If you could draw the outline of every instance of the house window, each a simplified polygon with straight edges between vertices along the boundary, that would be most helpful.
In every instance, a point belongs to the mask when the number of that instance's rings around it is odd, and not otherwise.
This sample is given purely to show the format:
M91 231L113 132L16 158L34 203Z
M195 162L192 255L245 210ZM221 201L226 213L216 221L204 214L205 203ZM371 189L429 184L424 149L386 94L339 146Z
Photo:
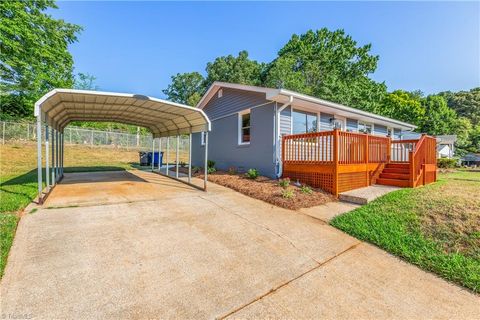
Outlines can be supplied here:
M239 144L249 144L251 139L251 116L250 109L246 111L241 113L239 113Z
M372 133L373 125L370 123L360 122L359 120L358 125L358 131L364 133L370 134Z
M201 132L201 145L204 146L205 144L205 138L206 134L205 132Z
M317 114L296 110L292 111L292 118L293 126L292 130L293 134L297 134L308 133L317 131Z

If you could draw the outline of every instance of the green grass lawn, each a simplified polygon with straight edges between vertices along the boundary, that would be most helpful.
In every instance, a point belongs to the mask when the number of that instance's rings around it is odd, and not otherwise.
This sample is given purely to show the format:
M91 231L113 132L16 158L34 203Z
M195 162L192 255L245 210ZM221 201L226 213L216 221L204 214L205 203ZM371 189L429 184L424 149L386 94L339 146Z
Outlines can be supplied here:
M358 238L372 243L426 270L431 271L447 279L462 285L476 292L480 292L480 172L459 171L453 173L439 174L439 182L415 189L404 189L390 193L368 204L346 214L339 216L332 220L332 225Z

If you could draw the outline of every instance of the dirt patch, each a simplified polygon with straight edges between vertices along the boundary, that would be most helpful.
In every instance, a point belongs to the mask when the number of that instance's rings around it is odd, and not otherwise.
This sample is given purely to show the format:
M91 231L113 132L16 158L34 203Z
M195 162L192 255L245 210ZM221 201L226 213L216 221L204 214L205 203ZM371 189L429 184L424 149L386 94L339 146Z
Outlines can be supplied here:
M327 203L336 200L333 196L320 189L311 188L311 193L306 193L302 192L300 187L292 183L286 188L281 187L278 180L274 180L266 177L261 176L254 180L246 178L245 176L238 174L230 174L220 171L208 175L209 181L232 189L253 198L261 200L277 206L293 210L297 210L301 208L307 208ZM284 190L288 189L289 198L284 197Z

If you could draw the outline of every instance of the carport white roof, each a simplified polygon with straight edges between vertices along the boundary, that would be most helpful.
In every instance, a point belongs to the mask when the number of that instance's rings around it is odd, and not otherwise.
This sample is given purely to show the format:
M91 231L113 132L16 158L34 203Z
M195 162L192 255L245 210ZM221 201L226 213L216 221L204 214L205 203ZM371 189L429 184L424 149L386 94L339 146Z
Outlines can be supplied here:
M108 92L67 89L54 89L45 95L35 103L35 116L41 116L43 121L60 132L72 121L94 121L117 122L145 127L150 130L155 138L206 131L210 131L210 121L203 111L197 108L142 95Z

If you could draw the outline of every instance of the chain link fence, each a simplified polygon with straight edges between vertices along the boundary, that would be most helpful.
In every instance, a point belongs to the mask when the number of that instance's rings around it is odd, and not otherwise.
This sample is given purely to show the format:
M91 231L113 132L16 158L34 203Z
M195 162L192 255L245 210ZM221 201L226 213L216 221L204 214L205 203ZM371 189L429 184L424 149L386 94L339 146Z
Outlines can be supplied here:
M150 151L152 148L152 136L149 134L134 134L116 131L105 131L71 126L64 129L64 141L66 145L80 145L96 147L124 148L128 150L143 150ZM0 121L2 144L20 141L36 141L36 123ZM189 141L188 136L182 136L179 140L179 161L188 161ZM169 141L169 160L172 161L175 157L177 138L171 137ZM166 138L161 138L161 151L166 151ZM42 142L45 138L45 126L42 126ZM158 151L159 143L157 138L155 145L155 151Z

